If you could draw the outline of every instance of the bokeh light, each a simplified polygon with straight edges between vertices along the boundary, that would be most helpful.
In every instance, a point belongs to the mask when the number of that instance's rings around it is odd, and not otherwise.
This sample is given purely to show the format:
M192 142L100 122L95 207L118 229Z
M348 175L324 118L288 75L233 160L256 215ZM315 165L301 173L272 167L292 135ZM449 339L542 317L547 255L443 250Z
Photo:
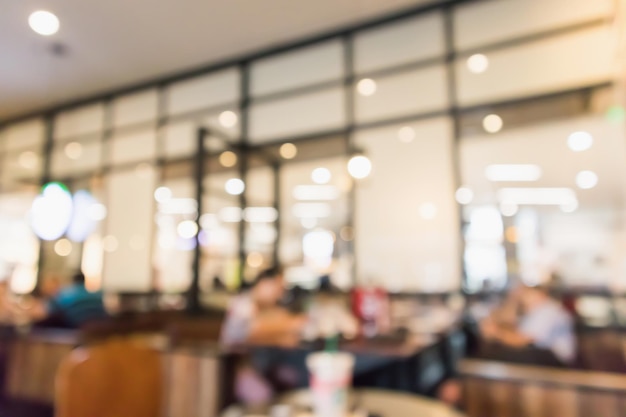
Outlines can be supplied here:
M72 243L67 239L61 239L56 242L54 246L54 250L56 254L62 257L65 257L70 255L72 251Z
M169 188L165 187L160 187L156 189L154 193L154 197L157 202L162 203L168 201L172 196L172 192Z
M357 90L361 95L366 97L371 96L376 93L377 89L377 85L375 81L369 78L365 78L365 79L360 80L357 85Z
M580 171L576 176L576 184L579 188L584 189L591 189L595 187L598 183L598 177L596 173L588 170Z
M232 111L223 111L219 116L219 122L223 127L228 128L230 128L235 127L238 121L238 117L236 113Z
M362 155L358 155L351 158L348 163L348 171L351 176L356 179L363 179L369 176L372 169L372 165L370 159Z
M244 182L240 179L236 178L233 178L228 180L225 184L225 190L228 194L235 195L241 195L245 190L245 186Z
M83 242L90 234L94 232L97 226L97 222L103 219L106 214L106 208L103 214L101 210L104 206L100 205L94 197L87 190L78 190L73 197L73 214L72 219L66 233L67 237L73 241L78 242Z
M32 30L41 35L45 36L49 36L57 33L60 27L60 22L57 16L50 12L42 10L33 12L29 17L28 22Z
M331 181L332 176L331 171L326 168L321 167L313 170L311 176L312 181L317 184L326 184Z
M491 114L486 116L483 120L483 127L486 132L491 133L496 133L500 131L503 127L503 121L501 117L495 114Z
M401 142L406 143L410 143L414 141L416 137L416 133L414 129L412 127L408 126L403 126L405 127L400 128L398 132L398 138Z
M434 219L437 215L438 210L436 205L434 203L430 202L426 202L426 203L421 204L419 208L419 213L422 218L426 220L430 220Z
M237 156L234 152L230 151L226 151L222 153L221 154L219 158L220 164L224 167L228 168L232 167L236 165L238 160Z
M32 206L30 216L31 226L35 234L42 239L47 241L56 240L64 234L71 222L73 213L73 201L71 196L66 187L59 183L50 183L43 187L42 194L36 197Z
M480 54L474 54L468 58L467 62L467 66L470 71L475 74L481 74L487 71L489 65L489 61L486 55Z
M594 140L592 135L590 133L583 131L577 131L569 135L567 142L570 149L575 152L581 152L587 150L591 148Z
M282 158L289 160L295 158L297 155L297 146L291 143L285 143L280 147L280 151L279 151Z
M517 204L512 202L506 201L505 201L500 204L500 211L503 216L507 217L511 217L517 214L519 208Z
M198 226L195 221L186 220L178 223L177 230L178 234L181 238L188 239L195 237L198 232Z
M458 188L455 194L456 201L460 204L465 205L470 204L473 200L474 196L474 192L468 187L463 186L465 187L462 187Z
M81 157L83 152L83 148L81 144L77 142L70 142L65 146L64 151L67 157L72 160L76 160L80 158Z

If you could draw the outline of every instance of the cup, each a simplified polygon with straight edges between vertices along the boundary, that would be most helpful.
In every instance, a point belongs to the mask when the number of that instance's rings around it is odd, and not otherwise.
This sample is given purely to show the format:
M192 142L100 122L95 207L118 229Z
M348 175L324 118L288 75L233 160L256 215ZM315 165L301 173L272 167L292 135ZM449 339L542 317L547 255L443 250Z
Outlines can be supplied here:
M352 374L354 366L354 356L348 353L338 352L319 352L308 355L306 362L310 373L310 387L312 398L313 413L315 417L346 417L348 409L348 390L352 382Z

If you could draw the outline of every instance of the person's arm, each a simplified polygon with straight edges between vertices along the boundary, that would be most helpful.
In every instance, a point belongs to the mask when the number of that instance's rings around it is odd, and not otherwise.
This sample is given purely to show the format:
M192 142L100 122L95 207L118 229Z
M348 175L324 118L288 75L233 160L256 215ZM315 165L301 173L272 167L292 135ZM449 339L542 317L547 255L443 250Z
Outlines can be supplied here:
M524 347L533 343L533 339L516 330L505 326L499 325L492 320L487 319L481 323L481 336L488 341L495 341L511 347Z
M286 311L281 309L276 310L254 318L250 325L247 342L254 344L268 344L291 345L297 344L300 337L300 333L306 322L307 318L304 316L291 314Z

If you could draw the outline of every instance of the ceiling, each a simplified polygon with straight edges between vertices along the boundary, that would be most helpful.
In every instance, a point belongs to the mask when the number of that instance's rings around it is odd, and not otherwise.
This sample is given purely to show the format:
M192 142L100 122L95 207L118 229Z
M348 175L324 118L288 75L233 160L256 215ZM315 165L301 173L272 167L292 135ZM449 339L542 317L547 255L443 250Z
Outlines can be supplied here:
M414 6L436 2L432 0L326 0L304 1L282 0L220 0L206 1L194 0L176 1L172 0L94 1L72 0L0 0L0 121L42 108L190 69L278 45L284 44ZM40 9L51 11L59 17L62 27L56 35L44 38L30 30L27 20L30 13ZM62 57L51 53L55 43L62 44L67 51Z

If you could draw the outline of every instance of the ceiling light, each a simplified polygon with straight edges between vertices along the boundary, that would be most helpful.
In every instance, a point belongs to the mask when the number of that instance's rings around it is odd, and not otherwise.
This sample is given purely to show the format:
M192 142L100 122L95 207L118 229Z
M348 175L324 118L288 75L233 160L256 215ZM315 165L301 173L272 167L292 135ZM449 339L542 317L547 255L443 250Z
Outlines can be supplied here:
M76 142L70 142L65 146L64 150L67 157L72 160L76 160L80 158L82 154L82 146L80 143Z
M70 255L72 251L72 244L69 240L64 238L57 241L54 246L54 250L56 254L62 257L65 257Z
M411 127L410 126L406 126L399 129L398 133L398 137L400 141L406 143L410 143L416 138L416 134L415 130Z
M584 189L589 189L593 188L597 185L598 181L598 177L595 172L586 170L579 172L576 176L576 183L579 188Z
M154 193L154 197L157 202L164 202L168 200L172 197L172 193L170 189L166 187L160 187L156 189Z
M348 171L353 178L358 179L362 179L367 177L371 174L372 166L371 161L366 156L358 155L351 158L348 163Z
M32 13L29 17L28 21L30 26L32 30L41 35L45 36L49 36L54 34L58 32L60 25L59 18L58 20L57 16L50 12L41 10Z
M377 89L377 85L375 81L371 79L367 78L360 80L357 85L357 89L359 93L363 96L371 96L375 93Z
M435 218L437 214L437 207L434 203L430 202L428 202L421 205L420 204L419 211L420 215L423 219L427 220L431 220Z
M326 168L321 167L313 170L311 177L312 181L317 184L326 184L331 180L332 176L331 172Z
M236 178L232 178L227 181L225 185L225 190L228 194L235 195L241 195L245 190L245 186L244 182L240 179Z
M485 175L488 180L496 182L512 182L535 181L539 180L542 175L542 170L539 166L531 164L494 164L486 167L485 171Z
M280 154L282 158L287 159L292 159L296 157L297 153L297 148L294 144L290 143L284 143L280 148Z
M497 133L502 129L503 125L503 121L501 117L495 114L491 114L486 116L483 120L483 127L486 132L491 133Z
M470 71L475 74L479 74L483 73L488 69L489 65L489 60L485 55L481 54L474 54L468 58L467 62L467 66Z
M332 212L331 206L326 203L298 203L293 206L292 212L295 217L300 218L322 218L329 217Z
M30 214L30 218L31 226L35 234L41 239L51 241L60 238L66 231L72 219L73 209L73 199L66 186L60 183L49 183L44 188L42 193L34 199Z
M500 211L504 217L511 217L517 214L519 208L517 204L513 202L507 201L503 201L500 205Z
M571 188L503 188L498 191L498 201L521 205L562 205L571 204L577 200L576 194Z
M568 146L572 151L577 152L581 152L590 149L593 144L593 137L590 133L583 131L578 131L571 134L568 138Z
M466 187L461 187L456 191L455 195L456 201L460 204L465 205L469 204L473 201L474 195L474 193L470 188Z
M242 211L240 207L223 207L219 212L218 216L221 221L227 223L239 223L242 219Z
M230 151L225 151L220 155L219 160L220 164L225 167L228 168L232 167L236 165L238 160L237 156L234 152Z
M275 222L278 218L278 214L277 210L273 207L249 207L244 210L243 218L250 223L270 223Z
M188 239L195 237L198 232L198 226L196 222L191 220L186 220L178 223L177 230L178 234L181 238Z
M307 201L330 201L338 199L340 195L340 191L337 187L330 185L299 185L294 188L292 195L296 200Z
M230 128L234 127L237 123L238 121L238 117L236 113L232 111L223 111L219 116L219 122L222 126L226 128Z

